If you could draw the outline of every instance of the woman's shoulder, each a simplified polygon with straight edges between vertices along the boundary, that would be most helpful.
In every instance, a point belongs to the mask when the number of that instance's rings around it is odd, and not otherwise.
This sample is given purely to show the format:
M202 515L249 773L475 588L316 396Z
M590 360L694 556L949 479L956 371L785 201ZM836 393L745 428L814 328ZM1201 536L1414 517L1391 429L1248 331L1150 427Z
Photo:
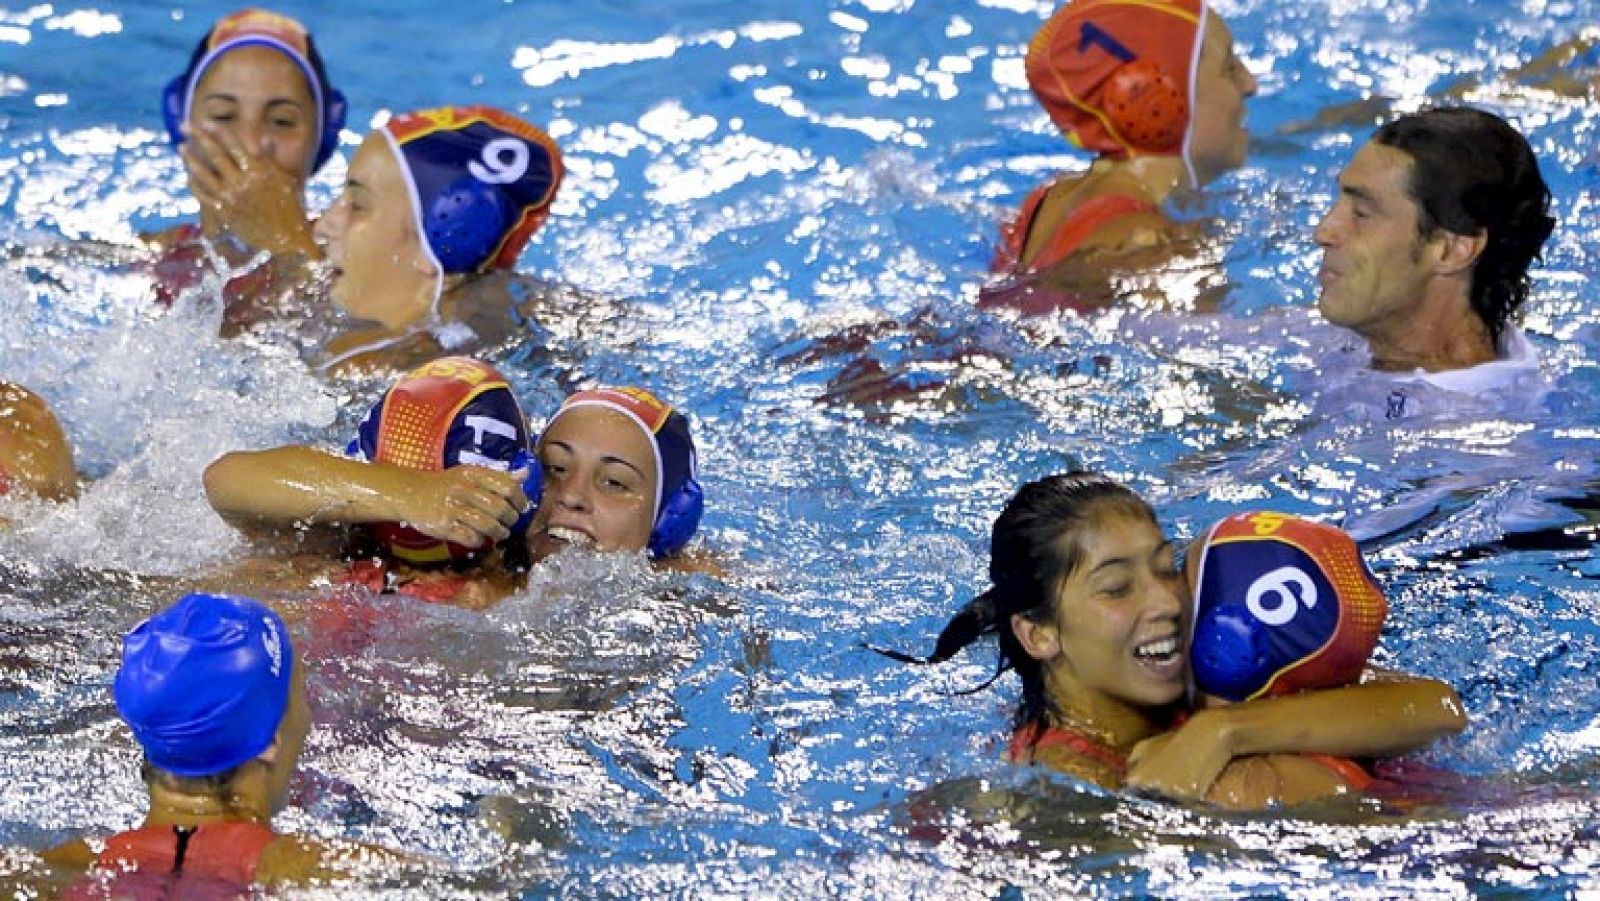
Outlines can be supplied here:
M75 838L38 853L39 857L47 864L57 869L77 872L86 870L94 864L98 856L96 852L84 838Z
M1031 763L1111 789L1120 788L1123 783L1123 771L1109 763L1086 754L1078 748L1063 743L1036 747L1030 757Z
M255 881L263 885L302 884L315 880L331 880L358 876L362 874L418 862L407 855L385 848L346 840L320 840L298 835L280 835L263 849L256 868Z
M1169 240L1174 223L1149 197L1139 180L1117 173L1057 180L1039 197L1025 253L1033 268L1045 268L1082 252L1115 253L1164 244Z

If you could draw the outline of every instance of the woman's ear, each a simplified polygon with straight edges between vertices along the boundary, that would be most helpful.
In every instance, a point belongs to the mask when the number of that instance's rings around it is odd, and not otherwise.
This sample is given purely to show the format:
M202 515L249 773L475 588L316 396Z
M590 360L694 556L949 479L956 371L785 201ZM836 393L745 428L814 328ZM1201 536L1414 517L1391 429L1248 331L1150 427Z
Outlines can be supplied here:
M254 759L257 761L270 765L276 763L280 742L276 737L271 744Z
M1061 650L1058 631L1053 624L1037 622L1021 614L1013 614L1010 619L1010 627L1024 650L1035 660L1046 661L1058 656Z

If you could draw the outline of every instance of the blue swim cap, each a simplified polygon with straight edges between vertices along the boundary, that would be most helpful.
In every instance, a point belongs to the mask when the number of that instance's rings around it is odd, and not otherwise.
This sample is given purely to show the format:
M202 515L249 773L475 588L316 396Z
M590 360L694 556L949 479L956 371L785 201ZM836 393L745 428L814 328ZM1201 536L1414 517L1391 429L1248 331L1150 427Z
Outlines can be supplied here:
M124 639L123 659L114 683L116 706L153 766L180 776L199 777L226 772L259 756L273 744L288 703L294 653L282 618L254 600L193 592L134 628Z
M1347 684L1357 680L1376 645L1387 611L1387 602L1350 535L1335 527L1279 513L1255 511L1236 514L1217 522L1189 554L1197 555L1198 573L1193 586L1195 609L1189 660L1197 689L1233 702Z
M564 172L559 148L545 132L506 112L484 105L425 110L395 117L380 129L399 162L411 191L414 215L426 248L445 273L469 273L512 268L521 251L546 218Z

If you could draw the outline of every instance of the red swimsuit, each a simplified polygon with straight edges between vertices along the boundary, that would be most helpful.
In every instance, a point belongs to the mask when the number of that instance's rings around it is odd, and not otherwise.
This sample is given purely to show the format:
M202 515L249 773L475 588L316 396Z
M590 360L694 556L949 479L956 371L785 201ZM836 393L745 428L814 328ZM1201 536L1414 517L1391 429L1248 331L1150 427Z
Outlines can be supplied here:
M179 898L189 899L236 898L246 894L255 877L260 855L278 836L267 826L247 821L228 821L187 828L165 825L151 825L113 835L98 858L96 873L73 884L61 896L65 899L116 898L150 899Z
M1008 273L1021 269L1038 270L1051 267L1070 257L1092 236L1107 224L1125 215L1155 212L1157 208L1145 200L1124 195L1101 195L1089 198L1071 210L1049 238L1044 247L1025 268L1020 261L1040 208L1054 183L1037 188L1027 196L1014 221L1002 227L1001 241L990 267L991 272Z

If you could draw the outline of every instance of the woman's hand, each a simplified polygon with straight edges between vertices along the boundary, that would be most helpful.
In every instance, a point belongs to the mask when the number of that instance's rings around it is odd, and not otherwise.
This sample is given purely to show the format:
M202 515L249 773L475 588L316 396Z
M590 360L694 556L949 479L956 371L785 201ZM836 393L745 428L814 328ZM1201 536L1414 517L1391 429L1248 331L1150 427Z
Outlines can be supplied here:
M1205 798L1218 777L1234 756L1229 733L1221 719L1202 711L1193 715L1181 726L1146 739L1134 746L1128 757L1129 766L1123 782L1127 787L1174 798L1201 800Z
M471 465L463 465L437 471L413 473L403 498L397 499L396 517L424 535L475 548L485 541L496 542L504 540L528 504L519 475Z
M190 190L199 201L208 238L225 231L252 248L278 254L300 253L312 258L321 258L304 205L304 181L296 174L283 171L259 148L248 148L230 132L205 125L195 128L185 126L186 141L179 148L188 173Z

